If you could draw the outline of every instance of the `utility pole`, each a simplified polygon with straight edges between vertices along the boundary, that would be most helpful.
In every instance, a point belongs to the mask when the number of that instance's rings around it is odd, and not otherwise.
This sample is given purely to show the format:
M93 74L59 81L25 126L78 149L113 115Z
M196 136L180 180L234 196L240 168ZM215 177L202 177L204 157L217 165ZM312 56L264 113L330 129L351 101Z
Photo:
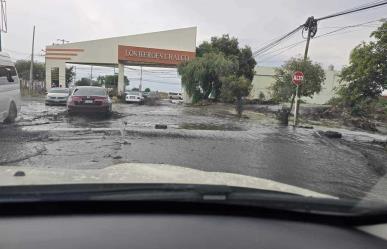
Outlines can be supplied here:
M309 17L304 25L304 26L303 30L307 30L308 31L306 44L304 54L302 71L304 71L306 62L308 57L308 54L309 46L311 38L313 38L317 32L317 20L315 20L313 16ZM301 85L297 85L296 90L296 99L294 115L294 126L296 127L298 123L299 115L300 100L301 90Z
M92 81L93 77L93 65L91 65L91 70L90 77L90 81Z
M34 47L35 31L35 24L33 27L32 45L31 57L30 70L30 84L29 82L30 87L30 91L31 91L33 83L33 71L34 55Z
M73 81L73 85L75 85L76 79L77 69L75 65L74 67L74 74Z
M6 1L4 0L0 0L1 7L0 10L1 11L0 14L1 21L0 26L0 53L2 50L1 34L1 32L7 33L7 20L6 5Z
M139 90L141 93L142 89L142 75L143 73L142 66L140 66L141 71L140 69L141 74L140 72L140 79Z

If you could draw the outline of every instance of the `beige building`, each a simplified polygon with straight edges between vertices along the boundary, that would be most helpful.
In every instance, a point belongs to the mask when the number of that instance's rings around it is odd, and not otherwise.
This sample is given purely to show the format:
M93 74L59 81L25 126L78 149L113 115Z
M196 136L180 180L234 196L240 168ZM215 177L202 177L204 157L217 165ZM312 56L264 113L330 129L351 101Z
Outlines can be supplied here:
M131 65L153 67L176 67L181 63L195 57L196 53L196 41L197 27L190 27L179 29L118 37L63 44L57 44L46 47L46 88L49 89L52 85L52 75L51 73L54 68L59 68L59 85L65 86L66 79L65 73L66 63L92 65L114 67L118 67L118 92L120 96L124 90L124 65Z
M269 88L275 81L274 77L275 73L275 67L261 67L257 66L255 69L256 73L252 83L253 87L250 94L250 98L255 99L259 98L260 93L264 93L265 99L270 99L270 93ZM334 95L334 88L339 85L339 78L338 76L339 72L334 70L332 66L327 70L325 70L326 78L323 84L321 92L317 94L315 94L313 98L302 98L306 103L315 104L324 104L328 102Z

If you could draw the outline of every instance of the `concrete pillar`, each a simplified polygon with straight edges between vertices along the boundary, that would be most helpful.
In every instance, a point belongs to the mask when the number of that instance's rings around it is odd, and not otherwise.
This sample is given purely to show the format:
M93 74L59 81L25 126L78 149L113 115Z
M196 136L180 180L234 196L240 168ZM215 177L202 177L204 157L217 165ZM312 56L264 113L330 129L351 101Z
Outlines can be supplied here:
M59 86L65 87L66 85L66 74L65 72L66 66L64 62L63 64L59 66Z
M118 91L118 96L122 96L124 93L124 86L125 88L124 79L124 64L119 63L118 66L118 86L117 93Z
M51 87L51 65L46 64L45 71L46 71L45 75L46 77L45 81L46 85L46 90L50 89Z

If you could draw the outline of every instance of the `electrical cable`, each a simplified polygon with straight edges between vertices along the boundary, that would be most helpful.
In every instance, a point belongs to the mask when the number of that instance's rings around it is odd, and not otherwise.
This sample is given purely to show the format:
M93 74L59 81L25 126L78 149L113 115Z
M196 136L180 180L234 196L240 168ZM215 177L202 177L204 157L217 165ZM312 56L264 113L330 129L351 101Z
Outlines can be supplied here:
M278 39L257 50L253 52L253 57L255 57L264 52L276 46L281 42L286 39L287 39L293 35L297 32L304 27L304 25L300 25L300 26L282 36Z
M283 41L291 36L301 29L305 31L309 28L313 28L312 31L312 37L316 34L317 30L317 22L323 20L324 20L335 17L365 10L373 8L380 7L387 4L387 0L382 0L384 1L376 1L365 4L346 10L342 11L326 16L319 18L316 19L312 17L308 18L307 22L306 23L301 25L295 29L286 34L282 36L278 39L273 41L261 48L253 52L253 57L256 57L261 54L273 48ZM314 23L309 23L312 22Z
M387 1L386 0L382 1L377 1L366 4L361 5L357 7L342 11L326 16L314 19L317 21L325 20L328 19L336 17L353 13L369 9L379 7L385 5L387 5Z
M264 56L270 55L268 58L265 58L258 61L258 62L267 61L267 59L274 57L287 51L296 46L305 42L307 41L303 40L298 42L297 42L281 48L267 53L261 54ZM379 18L379 19L351 25L340 27L338 27L338 29L325 33L322 34L318 36L314 37L314 39L326 36L330 36L331 34L335 34L334 35L338 32L349 28L362 27L363 25L379 21L385 18ZM274 53L281 51L284 49L288 49L284 51L277 54ZM343 34L348 33L350 32L343 32L345 33L340 33L338 34ZM349 31L352 32L357 31L359 30L352 30L354 31ZM271 54L274 54L274 55L271 56Z

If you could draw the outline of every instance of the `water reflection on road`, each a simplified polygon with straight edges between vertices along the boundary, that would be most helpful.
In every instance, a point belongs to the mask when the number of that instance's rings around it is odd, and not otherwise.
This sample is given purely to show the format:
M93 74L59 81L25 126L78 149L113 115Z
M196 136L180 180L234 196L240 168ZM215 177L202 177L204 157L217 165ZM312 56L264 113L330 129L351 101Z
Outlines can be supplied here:
M275 124L275 119L256 113L247 113L248 118L239 119L233 113L233 109L220 105L209 107L189 107L164 102L159 106L114 104L112 117L104 118L97 116L78 116L70 117L66 114L65 107L46 107L41 100L29 100L24 102L21 114L14 128L21 134L27 133L42 137L28 143L13 143L11 138L2 144L2 165L8 165L7 160L12 164L39 167L82 168L100 168L124 162L158 163L179 165L209 171L218 171L248 175L270 179L293 185L342 197L362 197L379 182L377 198L385 198L387 191L387 184L379 184L386 179L387 155L383 148L361 143L353 143L356 139L357 134L350 131L344 131L344 139L334 140L322 137L314 129L295 129ZM153 127L157 124L167 125L167 130L157 130ZM7 137L7 129L2 129L1 137ZM363 141L368 134L359 133ZM12 148L13 154L4 148ZM369 135L368 139L373 139L375 135Z

